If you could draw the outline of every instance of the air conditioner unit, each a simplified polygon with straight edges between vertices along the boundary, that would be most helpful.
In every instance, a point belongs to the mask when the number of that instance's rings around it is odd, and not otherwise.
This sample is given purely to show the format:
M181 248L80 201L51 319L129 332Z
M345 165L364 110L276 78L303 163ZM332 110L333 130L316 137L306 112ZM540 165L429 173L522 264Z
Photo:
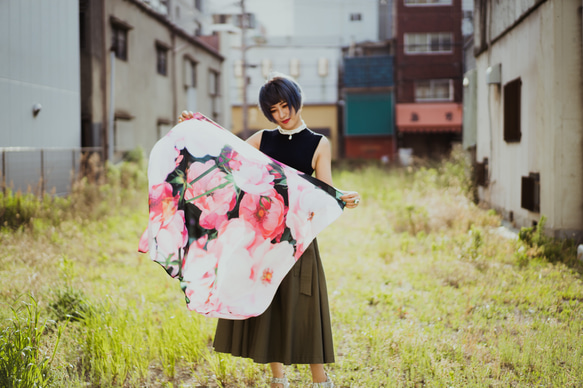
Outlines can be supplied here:
M501 83L501 64L497 64L487 68L486 73L486 80L487 84L496 84L500 85Z

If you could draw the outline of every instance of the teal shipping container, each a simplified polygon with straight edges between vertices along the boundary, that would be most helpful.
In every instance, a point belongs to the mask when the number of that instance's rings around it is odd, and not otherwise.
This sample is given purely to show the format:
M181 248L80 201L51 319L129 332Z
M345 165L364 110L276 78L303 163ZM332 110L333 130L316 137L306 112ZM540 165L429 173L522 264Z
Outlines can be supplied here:
M345 110L346 114L345 121L345 136L376 135L394 135L394 96L392 92L379 92L353 93L347 92Z

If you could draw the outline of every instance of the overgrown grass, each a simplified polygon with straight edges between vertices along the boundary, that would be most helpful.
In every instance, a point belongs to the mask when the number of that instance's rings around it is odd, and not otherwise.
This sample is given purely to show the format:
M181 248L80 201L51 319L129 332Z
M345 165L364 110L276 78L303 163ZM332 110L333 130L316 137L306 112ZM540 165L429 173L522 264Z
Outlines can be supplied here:
M35 300L31 297L30 302L23 302L17 307L12 309L12 317L0 333L0 383L2 387L11 388L45 387L53 383L54 376L50 366L54 359L61 333L62 326L57 329L55 342L51 349L44 349L45 345L44 334L51 321L41 322L39 309Z
M360 190L363 200L359 209L347 212L318 237L327 274L337 361L327 369L338 387L434 387L581 386L583 382L583 284L572 244L552 240L542 233L544 221L536 228L522 230L521 238L509 239L499 232L500 219L494 212L481 209L468 199L471 192L463 162L458 156L441 164L394 169L381 166L361 166L351 171L342 168L333 175L337 188ZM212 352L211 344L215 321L188 312L178 283L166 275L162 268L136 252L138 239L148 220L144 169L130 164L107 173L107 181L98 187L87 181L56 223L37 217L27 226L0 231L0 327L9 331L16 318L9 306L19 306L28 294L38 301L39 322L56 321L35 337L42 356L57 348L53 362L44 364L56 387L134 387L244 387L268 386L268 366ZM305 386L311 380L306 366L292 366L285 368L293 386ZM15 310L19 322L30 322L26 310ZM57 347L57 326L63 330Z

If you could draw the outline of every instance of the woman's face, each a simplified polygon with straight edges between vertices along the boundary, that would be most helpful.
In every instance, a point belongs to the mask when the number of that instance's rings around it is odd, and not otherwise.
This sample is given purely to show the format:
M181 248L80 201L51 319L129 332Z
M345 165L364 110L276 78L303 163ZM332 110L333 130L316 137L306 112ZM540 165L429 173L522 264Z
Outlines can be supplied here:
M290 107L286 101L280 101L280 102L270 107L270 111L277 124L283 129L288 130L292 130L300 126L301 122L301 117L300 113L301 109L297 112L291 107Z

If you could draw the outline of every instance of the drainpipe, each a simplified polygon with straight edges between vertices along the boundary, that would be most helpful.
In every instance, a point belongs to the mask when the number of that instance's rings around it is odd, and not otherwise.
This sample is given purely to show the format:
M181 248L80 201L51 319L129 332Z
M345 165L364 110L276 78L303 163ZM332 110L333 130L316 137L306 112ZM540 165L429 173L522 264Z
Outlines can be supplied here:
M107 55L108 49L107 30L108 22L107 24L106 8L107 2L100 2L102 19L102 60L100 86L101 93L102 115L101 122L102 120L102 128L103 150L102 155L104 164L108 153L109 142L110 142L108 134L107 98Z
M176 74L177 70L176 55L176 36L174 30L172 30L171 35L172 59L172 65L171 69L172 73L172 100L173 108L172 106L173 117L172 122L178 119L177 102L177 90L178 90L176 82L177 78Z
M241 8L241 49L242 69L243 83L242 106L242 137L245 141L250 135L248 127L248 112L247 89L247 68L246 53L247 49L246 42L246 38L247 20L246 15L245 0L241 0L240 4Z
M114 122L115 116L114 117L115 106L115 61L116 59L113 47L110 51L110 105L109 109L108 130L108 155L107 155L109 163L113 163L114 134Z

